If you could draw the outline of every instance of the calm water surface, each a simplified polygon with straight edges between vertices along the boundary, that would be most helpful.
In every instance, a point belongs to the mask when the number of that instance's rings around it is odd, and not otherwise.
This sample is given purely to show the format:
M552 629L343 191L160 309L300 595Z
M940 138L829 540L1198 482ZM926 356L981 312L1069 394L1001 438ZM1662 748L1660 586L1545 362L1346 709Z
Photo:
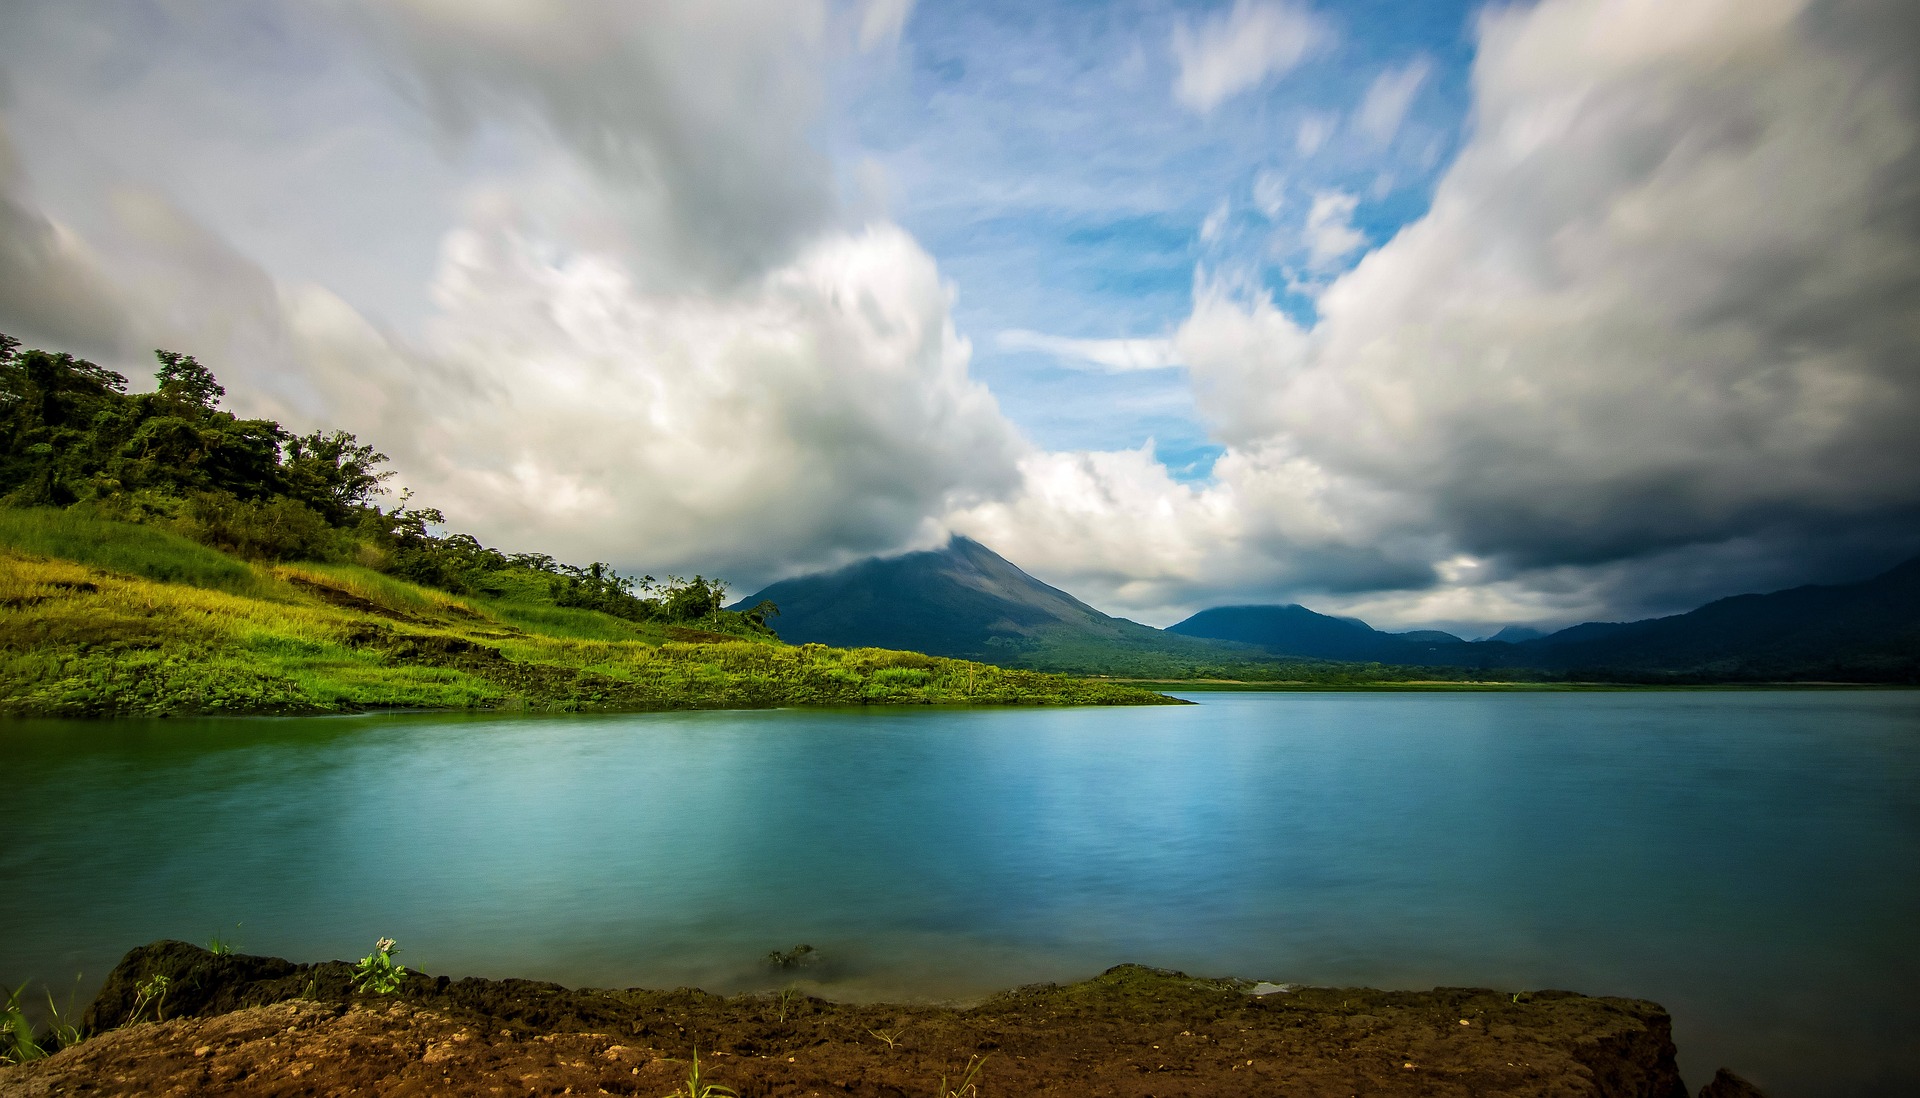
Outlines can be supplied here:
M1017 983L1081 978L1123 961L1279 981L1386 986L1560 987L1657 999L1674 1013L1683 1069L1695 1088L1725 1063L1781 1096L1892 1093L1920 1086L1920 693L1727 693L1595 694L1199 694L1200 706L1136 710L804 711L495 719L437 716L90 723L0 722L7 809L0 867L9 909L0 943L0 980L95 984L127 947L156 938L238 938L241 950L310 959L359 957L381 934L399 938L404 962L438 973L527 976L595 986L694 984L730 992L779 984L758 957L806 941L827 959L808 978L829 997L958 998Z

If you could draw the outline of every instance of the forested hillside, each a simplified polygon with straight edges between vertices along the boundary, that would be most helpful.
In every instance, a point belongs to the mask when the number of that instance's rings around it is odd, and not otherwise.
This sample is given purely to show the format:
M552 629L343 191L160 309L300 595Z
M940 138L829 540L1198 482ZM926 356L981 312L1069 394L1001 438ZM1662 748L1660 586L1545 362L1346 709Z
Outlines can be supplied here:
M382 507L385 455L343 430L297 434L270 420L240 418L219 407L225 391L193 357L161 351L156 390L129 393L126 377L70 355L27 349L0 335L0 713L126 715L198 712L308 712L384 706L582 708L675 708L895 702L972 704L1164 702L1147 691L892 651L785 646L766 623L771 603L726 610L720 580L623 576L602 562L573 567L543 554L506 554L444 528L444 515L407 499Z
M763 611L724 612L725 584L717 580L621 576L603 562L575 567L536 553L503 554L462 533L441 533L446 517L434 507L412 506L410 496L383 510L376 500L390 475L386 456L342 429L296 434L271 420L240 418L219 407L226 392L209 370L190 356L162 350L156 390L129 394L126 377L69 354L20 349L18 340L0 334L0 504L10 507L51 506L108 519L154 526L249 560L349 563L457 595L502 590L534 574L543 577L557 605L599 610L631 621L697 622L710 631L742 635L767 634Z

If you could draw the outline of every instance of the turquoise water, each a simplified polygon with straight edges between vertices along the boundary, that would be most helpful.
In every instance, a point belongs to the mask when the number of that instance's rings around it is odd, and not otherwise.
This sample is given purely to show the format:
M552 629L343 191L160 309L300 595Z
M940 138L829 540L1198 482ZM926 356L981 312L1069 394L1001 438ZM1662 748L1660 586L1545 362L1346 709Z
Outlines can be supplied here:
M359 957L382 934L400 939L403 961L437 973L529 976L591 986L694 984L730 992L782 983L758 958L804 941L825 958L805 979L838 998L957 998L1027 981L1079 979L1121 961L1296 983L1568 989L1654 998L1674 1012L1683 1070L1696 1088L1724 1063L1783 1096L1894 1093L1920 1084L1920 692L1596 694L1195 694L1200 706L1136 710L794 711L498 719L440 715L97 723L0 722L8 837L0 851L7 910L0 979L94 984L127 947L159 937L238 939L241 950L308 959Z

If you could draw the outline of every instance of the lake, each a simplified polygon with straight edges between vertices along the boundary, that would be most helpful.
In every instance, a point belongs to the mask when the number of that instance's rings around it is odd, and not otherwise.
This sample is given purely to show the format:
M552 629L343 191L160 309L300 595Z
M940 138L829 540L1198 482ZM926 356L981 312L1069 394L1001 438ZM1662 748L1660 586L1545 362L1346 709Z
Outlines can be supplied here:
M1695 1089L1724 1063L1783 1097L1882 1094L1920 1086L1920 692L1699 692L1603 693L1193 693L1201 705L1137 709L780 711L509 718L438 714L314 718L0 723L7 810L0 865L9 910L0 944L0 983L32 978L88 995L126 948L160 937L237 940L240 950L307 960L360 957L383 934L401 941L400 961L438 974L535 977L584 986L700 986L727 992L783 986L766 953L808 942L822 961L797 972L808 989L835 998L957 999L1020 983L1080 979L1127 960L1212 975L1331 985L1553 987L1657 999L1673 1012L1684 1074Z

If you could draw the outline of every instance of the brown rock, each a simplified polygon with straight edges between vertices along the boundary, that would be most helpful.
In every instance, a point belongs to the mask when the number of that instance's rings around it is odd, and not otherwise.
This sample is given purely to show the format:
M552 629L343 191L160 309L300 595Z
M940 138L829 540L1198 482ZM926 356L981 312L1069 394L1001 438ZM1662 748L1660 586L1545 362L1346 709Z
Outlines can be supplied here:
M1723 1067L1717 1070L1714 1079L1700 1090L1700 1098L1766 1098L1761 1090L1746 1080Z

